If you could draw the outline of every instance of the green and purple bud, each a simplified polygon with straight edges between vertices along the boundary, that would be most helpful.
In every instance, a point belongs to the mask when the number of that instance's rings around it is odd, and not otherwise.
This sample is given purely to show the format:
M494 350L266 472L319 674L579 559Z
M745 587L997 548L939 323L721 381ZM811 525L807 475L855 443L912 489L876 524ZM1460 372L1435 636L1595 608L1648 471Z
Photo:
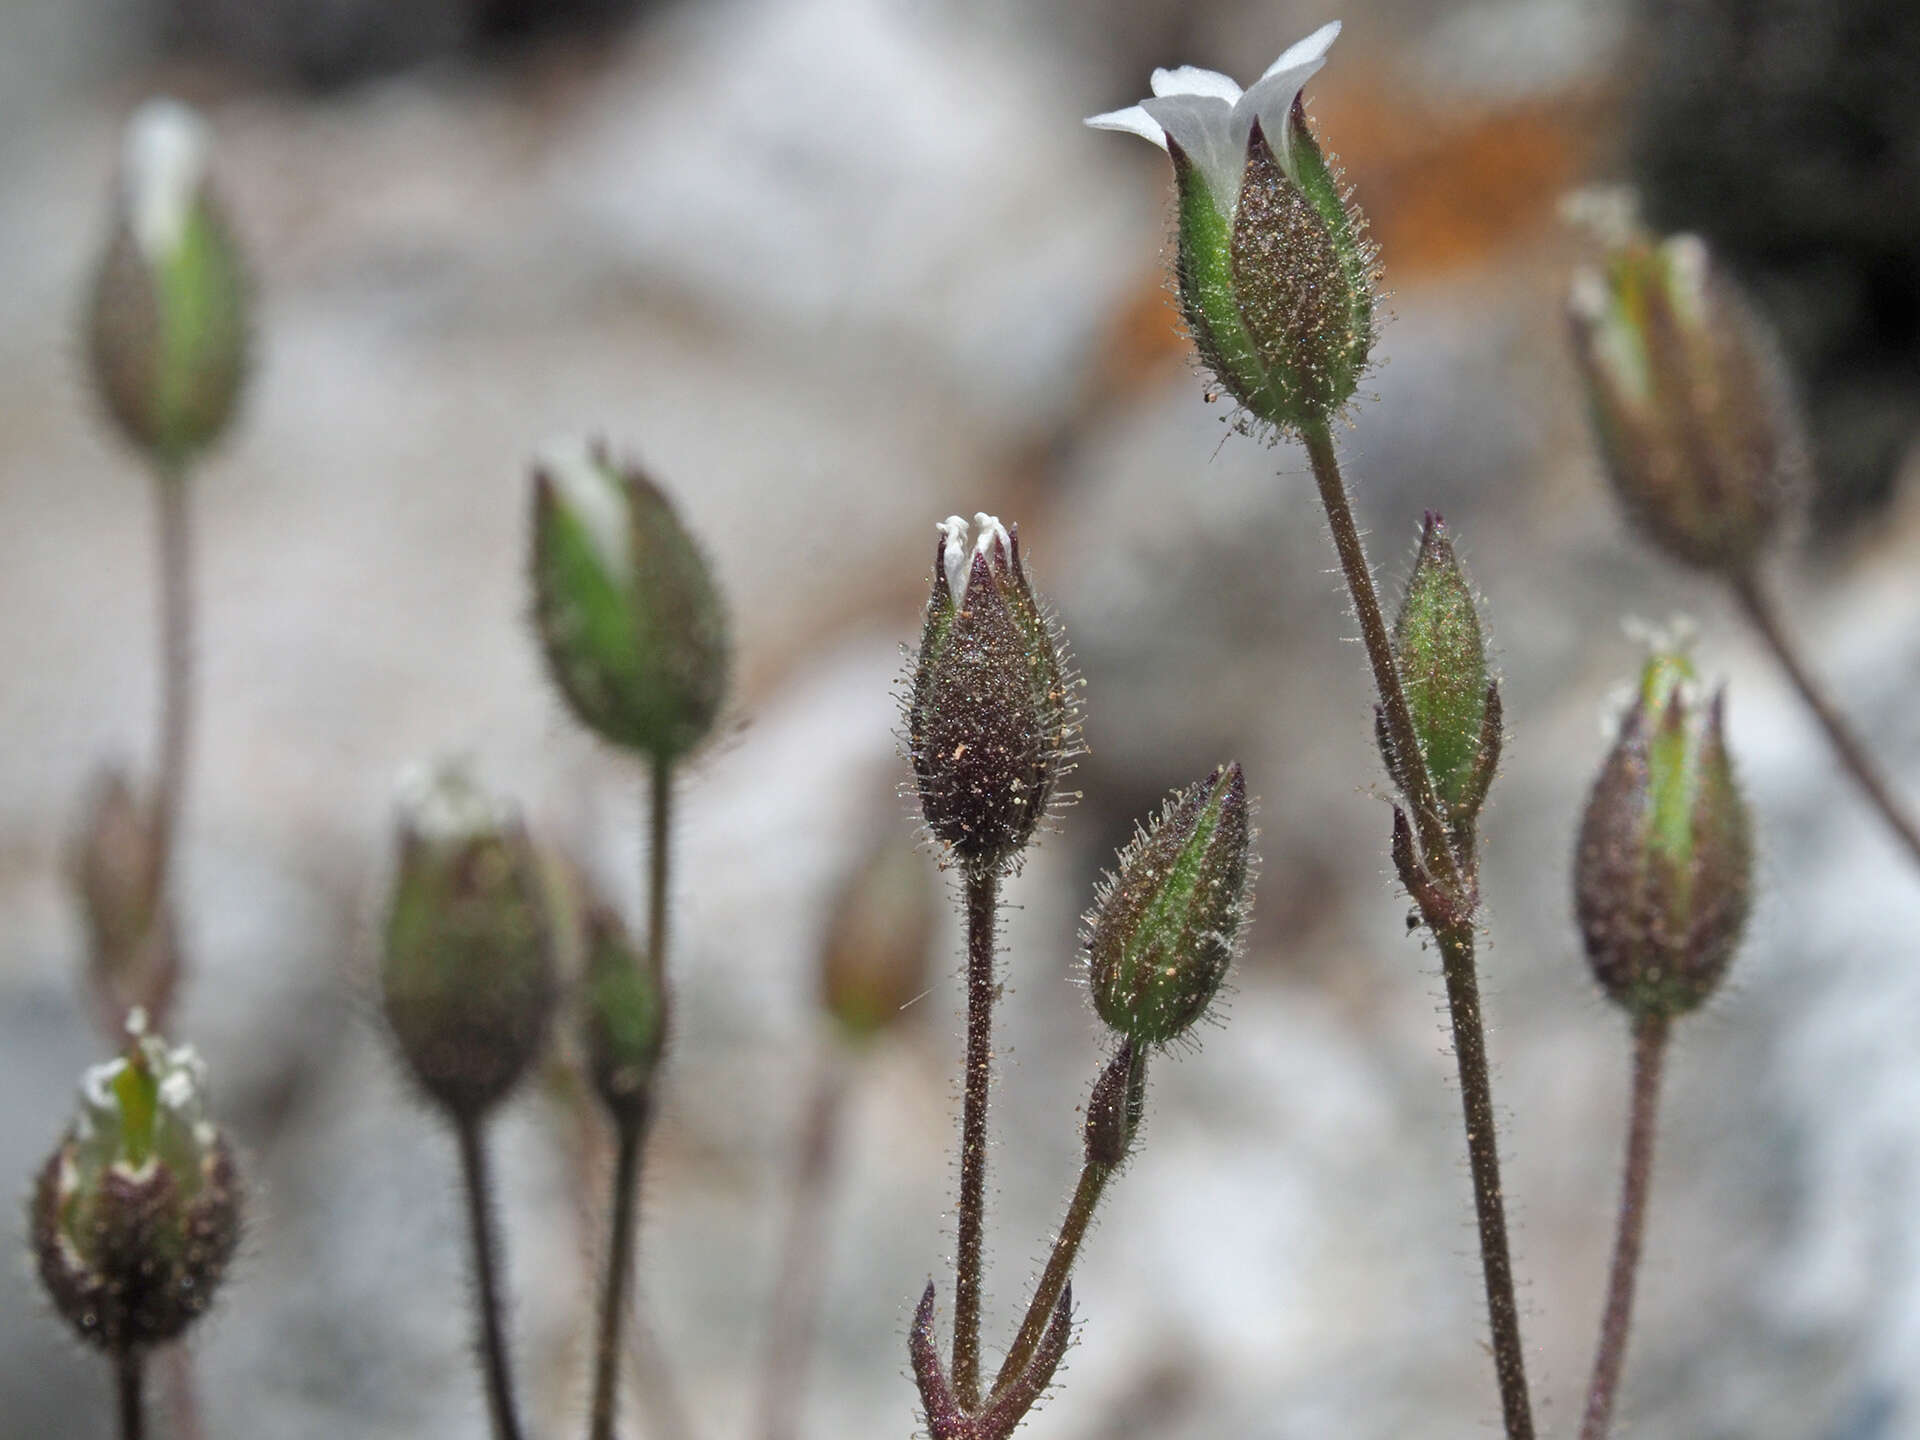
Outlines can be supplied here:
M207 1116L205 1065L190 1047L171 1048L144 1030L144 1016L136 1009L129 1020L129 1047L124 1057L88 1069L81 1084L79 1115L38 1176L30 1204L30 1235L40 1278L57 1307L83 1339L114 1354L175 1339L210 1306L239 1242L242 1202L231 1149Z
M614 463L602 445L570 443L552 447L535 465L532 556L535 619L550 675L580 721L612 743L667 761L679 760L711 733L726 698L732 661L725 605L706 558L663 492L636 467Z
M926 856L895 843L877 845L846 879L834 903L820 955L820 997L823 1008L850 1041L866 1041L891 1024L927 989L938 909L936 889Z
M942 524L923 636L907 697L907 737L922 811L930 830L972 872L1004 869L1025 848L1053 799L1077 732L1076 706L1057 628L1034 595L1021 560L1017 531L984 514L976 516L979 535L969 547L966 522L956 515Z
M1427 512L1414 567L1393 631L1394 653L1422 754L1436 793L1453 822L1471 824L1484 800L1501 752L1501 717L1497 685L1490 677L1484 634L1478 617L1474 590L1454 551L1451 537L1439 515ZM1375 727L1388 768L1403 793L1411 794L1383 721Z
M219 438L235 411L248 367L247 283L242 259L210 183L211 131L200 115L174 100L152 100L137 110L127 127L111 237L94 281L88 319L93 377L109 415L134 446L169 471Z
M1575 279L1569 301L1575 348L1607 474L1632 523L1653 543L1684 564L1736 576L1749 570L1802 492L1807 449L1802 422L1775 340L1696 236L1679 235L1657 244L1635 239L1609 254L1603 269L1582 271Z
M390 903L381 976L384 1012L413 1077L427 1095L461 1121L473 1120L497 1103L522 1075L542 1044L556 995L553 933L542 876L532 845L518 819L496 805L455 769L435 775L412 774L402 782L397 871Z
M1717 987L1738 945L1751 905L1753 842L1750 817L1732 770L1724 740L1724 691L1702 705L1686 655L1666 652L1648 660L1638 695L1591 792L1580 828L1575 865L1575 910L1593 971L1610 998L1636 1016L1673 1017L1698 1007Z
M1105 880L1087 921L1084 943L1091 1000L1104 1024L1139 1047L1163 1046L1185 1034L1210 1006L1238 949L1250 908L1252 872L1250 807L1240 766L1232 764L1170 797L1164 808L1119 856L1117 868Z
M1182 312L1203 362L1251 415L1284 431L1321 426L1350 399L1366 369L1376 332L1374 305L1375 256L1362 218L1310 130L1300 95L1341 29L1336 20L1290 48L1245 92L1226 75L1190 66L1152 73L1153 96L1128 109L1088 118L1089 126L1135 133L1166 150L1173 162L1178 193L1177 275Z
M620 1125L644 1124L651 1116L655 1094L655 1077L665 1053L668 1035L669 1007L665 977L644 948L634 943L615 911L596 901L589 903L584 926L585 970L583 982L584 1036L589 1075L601 1100Z
M1096 1081L1089 1099L1084 1129L1084 1151L1086 1164L1111 1170L1122 1164L1130 1153L1143 1115L1148 1052L1131 1038L1124 1040Z

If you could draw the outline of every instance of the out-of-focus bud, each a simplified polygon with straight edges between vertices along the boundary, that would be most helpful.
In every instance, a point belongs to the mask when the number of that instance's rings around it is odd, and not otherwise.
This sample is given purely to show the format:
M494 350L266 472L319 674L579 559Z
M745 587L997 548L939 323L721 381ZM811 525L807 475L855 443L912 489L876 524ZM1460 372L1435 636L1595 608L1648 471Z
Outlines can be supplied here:
M1091 999L1098 1014L1110 1028L1141 1046L1164 1045L1187 1032L1210 1005L1236 952L1250 907L1251 877L1249 804L1240 767L1234 763L1169 798L1164 808L1120 855L1117 869L1106 879L1087 922L1085 943Z
M1077 716L1059 635L1031 589L1019 552L1018 531L985 514L977 515L978 537L970 548L965 521L955 515L941 525L933 585L907 703L908 740L922 811L933 834L972 872L995 871L1013 861L1029 842L1055 793L1077 731Z
M204 1064L191 1048L169 1049L159 1038L143 1033L144 1017L136 1010L128 1023L131 1040L126 1057L91 1068L82 1079L79 1116L39 1174L30 1204L30 1232L39 1274L55 1304L83 1339L113 1353L172 1340L209 1307L238 1243L241 1226L240 1191L229 1145L206 1117Z
M1663 654L1649 659L1638 698L1623 720L1619 735L1588 800L1577 843L1575 883L1576 913L1593 971L1611 998L1635 1015L1674 1016L1696 1008L1716 989L1737 947L1750 907L1753 842L1749 814L1734 777L1724 741L1724 692L1702 708L1685 655Z
M1147 1052L1131 1039L1126 1039L1095 1083L1087 1109L1084 1138L1086 1164L1112 1169L1123 1163L1131 1149L1143 1113L1147 1062Z
M484 796L465 776L450 768L434 776L411 774L401 784L397 872L389 909L382 974L384 1012L412 1073L424 1091L458 1120L472 1120L498 1102L522 1074L543 1041L556 992L551 928L535 854L520 822Z
M1454 552L1451 538L1440 516L1428 511L1414 568L1393 632L1395 657L1418 739L1436 793L1455 821L1471 821L1483 801L1498 759L1501 738L1497 693L1489 677L1485 643L1472 587ZM1378 734L1390 774L1409 792L1388 734L1383 727Z
M211 133L202 117L176 101L161 99L142 105L127 127L111 240L93 285L89 322L94 378L109 414L133 444L165 467L174 466L219 438L236 407L247 369L247 285L242 261L209 180Z
M171 914L159 892L158 842L151 814L136 797L124 774L116 769L105 772L94 782L83 822L69 853L69 875L80 898L89 942L89 979L106 1024L117 1033L132 1010L139 1007L155 1027L164 1027L179 977L179 953Z
M580 721L613 743L669 761L683 757L711 732L727 693L731 660L726 610L706 559L663 492L637 468L614 463L599 444L569 443L553 446L535 464L532 567L536 623L552 677Z
M1087 124L1139 135L1168 151L1173 163L1179 199L1178 280L1182 310L1201 357L1223 385L1253 416L1287 430L1322 425L1353 395L1374 342L1374 249L1365 237L1365 223L1310 131L1301 98L1302 86L1320 69L1341 25L1333 21L1289 49L1245 92L1226 75L1189 66L1152 73L1153 96L1128 109L1092 117Z
M644 1124L650 1116L654 1097L654 1077L665 1052L668 1030L668 995L664 977L643 948L633 943L616 913L597 901L588 907L585 926L584 1029L588 1068L597 1093L620 1125Z
M935 885L924 856L896 843L876 845L847 877L835 901L821 949L820 994L823 1007L850 1040L867 1040L892 1022L926 991L937 912Z
M1631 520L1651 542L1685 564L1733 575L1749 569L1803 490L1806 444L1799 413L1774 339L1695 235L1677 235L1657 245L1637 238L1612 252L1602 269L1576 275L1569 302L1575 349L1609 478Z

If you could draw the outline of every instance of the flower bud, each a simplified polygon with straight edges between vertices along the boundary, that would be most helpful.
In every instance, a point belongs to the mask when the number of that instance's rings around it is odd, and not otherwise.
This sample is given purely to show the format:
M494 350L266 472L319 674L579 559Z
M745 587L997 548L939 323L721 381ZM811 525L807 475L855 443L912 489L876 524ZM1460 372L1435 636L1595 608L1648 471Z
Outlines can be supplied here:
M158 837L150 810L139 801L123 772L112 769L97 777L69 857L69 875L81 902L89 946L89 981L112 1030L120 1029L127 1014L137 1006L156 1025L164 1024L179 979L180 957L172 916L160 892Z
M232 417L245 376L247 356L247 284L240 256L208 178L211 136L204 119L174 100L153 100L141 107L128 125L111 239L93 285L89 322L94 379L110 416L133 444L164 466L172 467L216 440Z
M938 901L926 858L909 847L884 842L873 849L846 880L836 900L821 951L820 996L823 1007L850 1040L867 1040L892 1022L927 989Z
M908 739L922 810L930 829L970 870L987 871L1007 865L1027 845L1055 793L1078 725L1057 629L1036 600L1021 562L1017 531L984 514L975 517L980 534L969 549L966 524L958 515L941 524L932 591L908 701Z
M1801 420L1774 340L1697 237L1682 234L1656 245L1637 239L1612 253L1603 271L1578 274L1570 301L1575 349L1608 476L1630 519L1650 541L1684 564L1736 575L1750 568L1793 504L1802 482L1806 449Z
M1437 795L1455 820L1470 820L1484 798L1499 751L1499 715L1489 678L1485 643L1472 587L1457 559L1442 518L1428 511L1414 568L1393 632L1394 653L1422 753ZM1384 727L1379 734L1390 774L1407 790Z
M615 744L671 762L694 748L712 730L727 692L731 659L726 614L708 562L662 491L635 467L615 465L599 445L554 446L535 466L532 570L536 621L550 674L580 721Z
M237 1246L241 1227L239 1186L229 1145L205 1116L205 1065L189 1046L170 1050L159 1038L144 1034L144 1017L136 1010L129 1022L131 1041L126 1056L89 1069L82 1080L79 1116L38 1175L30 1205L30 1234L40 1278L56 1305L83 1339L113 1353L172 1340L208 1308Z
M1301 99L1302 87L1320 67L1341 26L1334 21L1292 47L1245 93L1227 76L1189 66L1153 72L1153 96L1129 109L1089 118L1088 125L1137 134L1169 151L1179 192L1177 273L1182 311L1201 357L1222 384L1254 417L1286 430L1321 425L1353 395L1374 343L1375 251L1365 237L1365 223L1311 133Z
M1133 1144L1143 1112L1147 1063L1146 1051L1127 1038L1096 1081L1088 1104L1084 1134L1086 1164L1112 1169L1124 1162Z
M663 974L641 947L633 943L616 913L597 901L589 906L585 925L584 1030L589 1072L597 1093L619 1124L643 1124L650 1114L654 1097L653 1079L665 1052L668 1024L668 996Z
M1724 691L1701 712L1685 655L1656 655L1646 666L1640 695L1622 722L1619 737L1592 790L1581 825L1576 856L1575 908L1591 966L1609 997L1635 1015L1675 1016L1699 1006L1718 985L1738 944L1750 908L1752 843L1749 814L1735 780L1724 742Z
M1238 948L1249 908L1251 886L1249 805L1240 766L1234 764L1171 796L1161 812L1120 855L1117 870L1108 876L1087 919L1085 947L1092 1003L1106 1025L1141 1046L1164 1045L1185 1033L1210 1005Z
M396 877L390 903L382 975L384 1012L414 1077L427 1095L462 1121L475 1118L499 1100L522 1074L542 1043L555 994L551 929L534 850L518 821L494 805L462 775L450 768L435 777L410 776L403 782Z

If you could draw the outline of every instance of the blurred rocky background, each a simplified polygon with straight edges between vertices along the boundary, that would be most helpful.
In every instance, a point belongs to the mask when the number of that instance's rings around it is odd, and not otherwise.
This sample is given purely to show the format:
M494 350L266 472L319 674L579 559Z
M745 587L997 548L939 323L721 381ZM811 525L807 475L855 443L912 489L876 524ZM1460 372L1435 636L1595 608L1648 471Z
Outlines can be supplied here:
M676 1054L648 1178L639 1288L651 1349L630 1413L644 1436L718 1440L748 1427L803 1095L822 1041L811 968L834 883L880 830L908 845L892 688L918 617L938 517L984 509L1015 519L1087 676L1085 795L1011 891L988 1334L1007 1337L1069 1187L1099 1040L1073 981L1076 920L1101 865L1163 791L1237 755L1263 799L1259 919L1224 1027L1156 1074L1145 1146L1116 1191L1075 1283L1082 1337L1034 1437L1475 1437L1497 1423L1439 982L1389 882L1366 678L1300 452L1236 437L1202 398L1164 294L1165 160L1078 122L1136 97L1151 65L1193 61L1249 77L1328 12L1307 3L489 0L7 0L0 25L0 1095L0 1172L22 1186L63 1126L79 1069L100 1057L77 980L83 938L63 860L89 778L106 762L146 766L155 693L149 493L90 408L76 330L124 115L155 90L202 104L219 128L218 178L258 270L260 366L242 431L199 476L202 718L186 815L182 928L191 970L176 1030L202 1047L254 1189L245 1257L193 1350L206 1437L482 1437L451 1144L402 1090L367 984L391 847L391 777L409 760L457 753L636 908L640 782L565 720L525 626L526 456L555 432L595 431L653 467L710 545L734 603L744 665L735 726L689 780L682 809ZM1441 510L1459 536L1501 650L1511 739L1488 819L1486 978L1536 1385L1548 1434L1572 1433L1600 1301L1624 1119L1625 1029L1586 979L1567 912L1571 830L1636 648L1621 618L1696 614L1703 667L1730 680L1732 737L1762 823L1766 893L1730 992L1680 1033L1620 1433L1684 1440L1896 1440L1920 1429L1920 886L1728 608L1626 538L1599 483L1565 351L1560 297L1579 244L1554 218L1569 187L1638 176L1653 216L1718 237L1761 288L1803 365L1825 463L1816 543L1781 562L1798 628L1911 799L1920 794L1920 494L1916 494L1916 12L1902 0L1370 2L1336 7L1348 29L1308 98L1381 240L1393 315L1345 450L1385 580L1404 576L1421 510ZM858 1072L805 1435L907 1435L915 1424L903 1329L930 1272L948 1286L960 957L950 932L939 984ZM503 1127L513 1320L537 1434L580 1425L602 1162L559 1085L531 1086ZM0 1268L0 1434L21 1439L110 1434L106 1368L66 1339L21 1262Z

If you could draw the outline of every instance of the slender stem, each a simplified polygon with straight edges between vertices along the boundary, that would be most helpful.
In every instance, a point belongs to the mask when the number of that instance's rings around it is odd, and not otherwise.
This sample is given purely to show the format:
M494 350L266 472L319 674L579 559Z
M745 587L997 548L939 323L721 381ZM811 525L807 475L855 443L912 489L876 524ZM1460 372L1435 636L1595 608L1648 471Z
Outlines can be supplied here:
M138 1347L128 1346L116 1355L116 1368L120 1440L143 1440L145 1429L143 1394L143 1353Z
M1408 760L1401 767L1413 792L1408 796L1421 842L1422 863L1459 904L1465 901L1463 880L1450 841L1447 823L1422 758L1423 754L1394 656L1385 619L1328 429L1323 425L1304 429L1303 437L1358 620L1395 752Z
M970 870L965 879L968 943L967 987L968 1003L956 1265L956 1303L951 1370L953 1387L963 1409L973 1411L979 1406L979 1331L982 1283L988 1105L991 1085L991 1020L995 993L994 962L999 880L997 869Z
M1788 636L1773 598L1754 571L1735 576L1731 583L1740 604L1825 732L1836 754L1875 809L1916 861L1920 861L1920 824L1895 796L1885 775L1805 663L1795 642Z
M765 1440L790 1440L796 1434L807 1364L819 1302L825 1227L845 1094L844 1064L837 1053L824 1058L809 1102L793 1186L793 1198L780 1273L772 1298L770 1332L762 1394L760 1431Z
M995 1393L1018 1377L1030 1363L1047 1329L1085 1236L1114 1167L1087 1161L1083 1168L1064 1220L1013 1344L994 1382Z
M1436 935L1441 950L1464 1117L1494 1360L1508 1440L1530 1440L1534 1433L1504 1208L1496 1123L1475 964L1475 933L1470 923L1449 927Z
M155 804L155 888L164 901L184 790L192 716L193 611L191 587L192 543L188 483L183 470L170 465L155 472L157 563L159 588L161 687Z
M653 760L650 799L648 870L648 959L656 974L662 976L666 974L673 787L673 761L657 754Z
M171 1432L175 1440L202 1440L204 1432L201 1422L192 1352L183 1340L169 1345L161 1352L162 1378L167 1412L171 1421Z
M626 1305L627 1280L632 1270L636 1201L641 1156L646 1125L639 1116L622 1120L617 1127L610 1242L600 1310L590 1431L593 1440L612 1440L616 1416L621 1331Z
M1636 1276L1641 1254L1653 1161L1657 1111L1668 1030L1666 1018L1650 1013L1635 1022L1631 1102L1618 1223L1600 1334L1580 1440L1602 1440L1607 1435L1627 1346Z
M472 1244L475 1282L480 1325L480 1348L485 1386L496 1440L521 1440L522 1433L516 1405L507 1346L501 1322L501 1305L496 1271L498 1243L493 1231L491 1180L479 1119L463 1116L454 1123L460 1151Z

